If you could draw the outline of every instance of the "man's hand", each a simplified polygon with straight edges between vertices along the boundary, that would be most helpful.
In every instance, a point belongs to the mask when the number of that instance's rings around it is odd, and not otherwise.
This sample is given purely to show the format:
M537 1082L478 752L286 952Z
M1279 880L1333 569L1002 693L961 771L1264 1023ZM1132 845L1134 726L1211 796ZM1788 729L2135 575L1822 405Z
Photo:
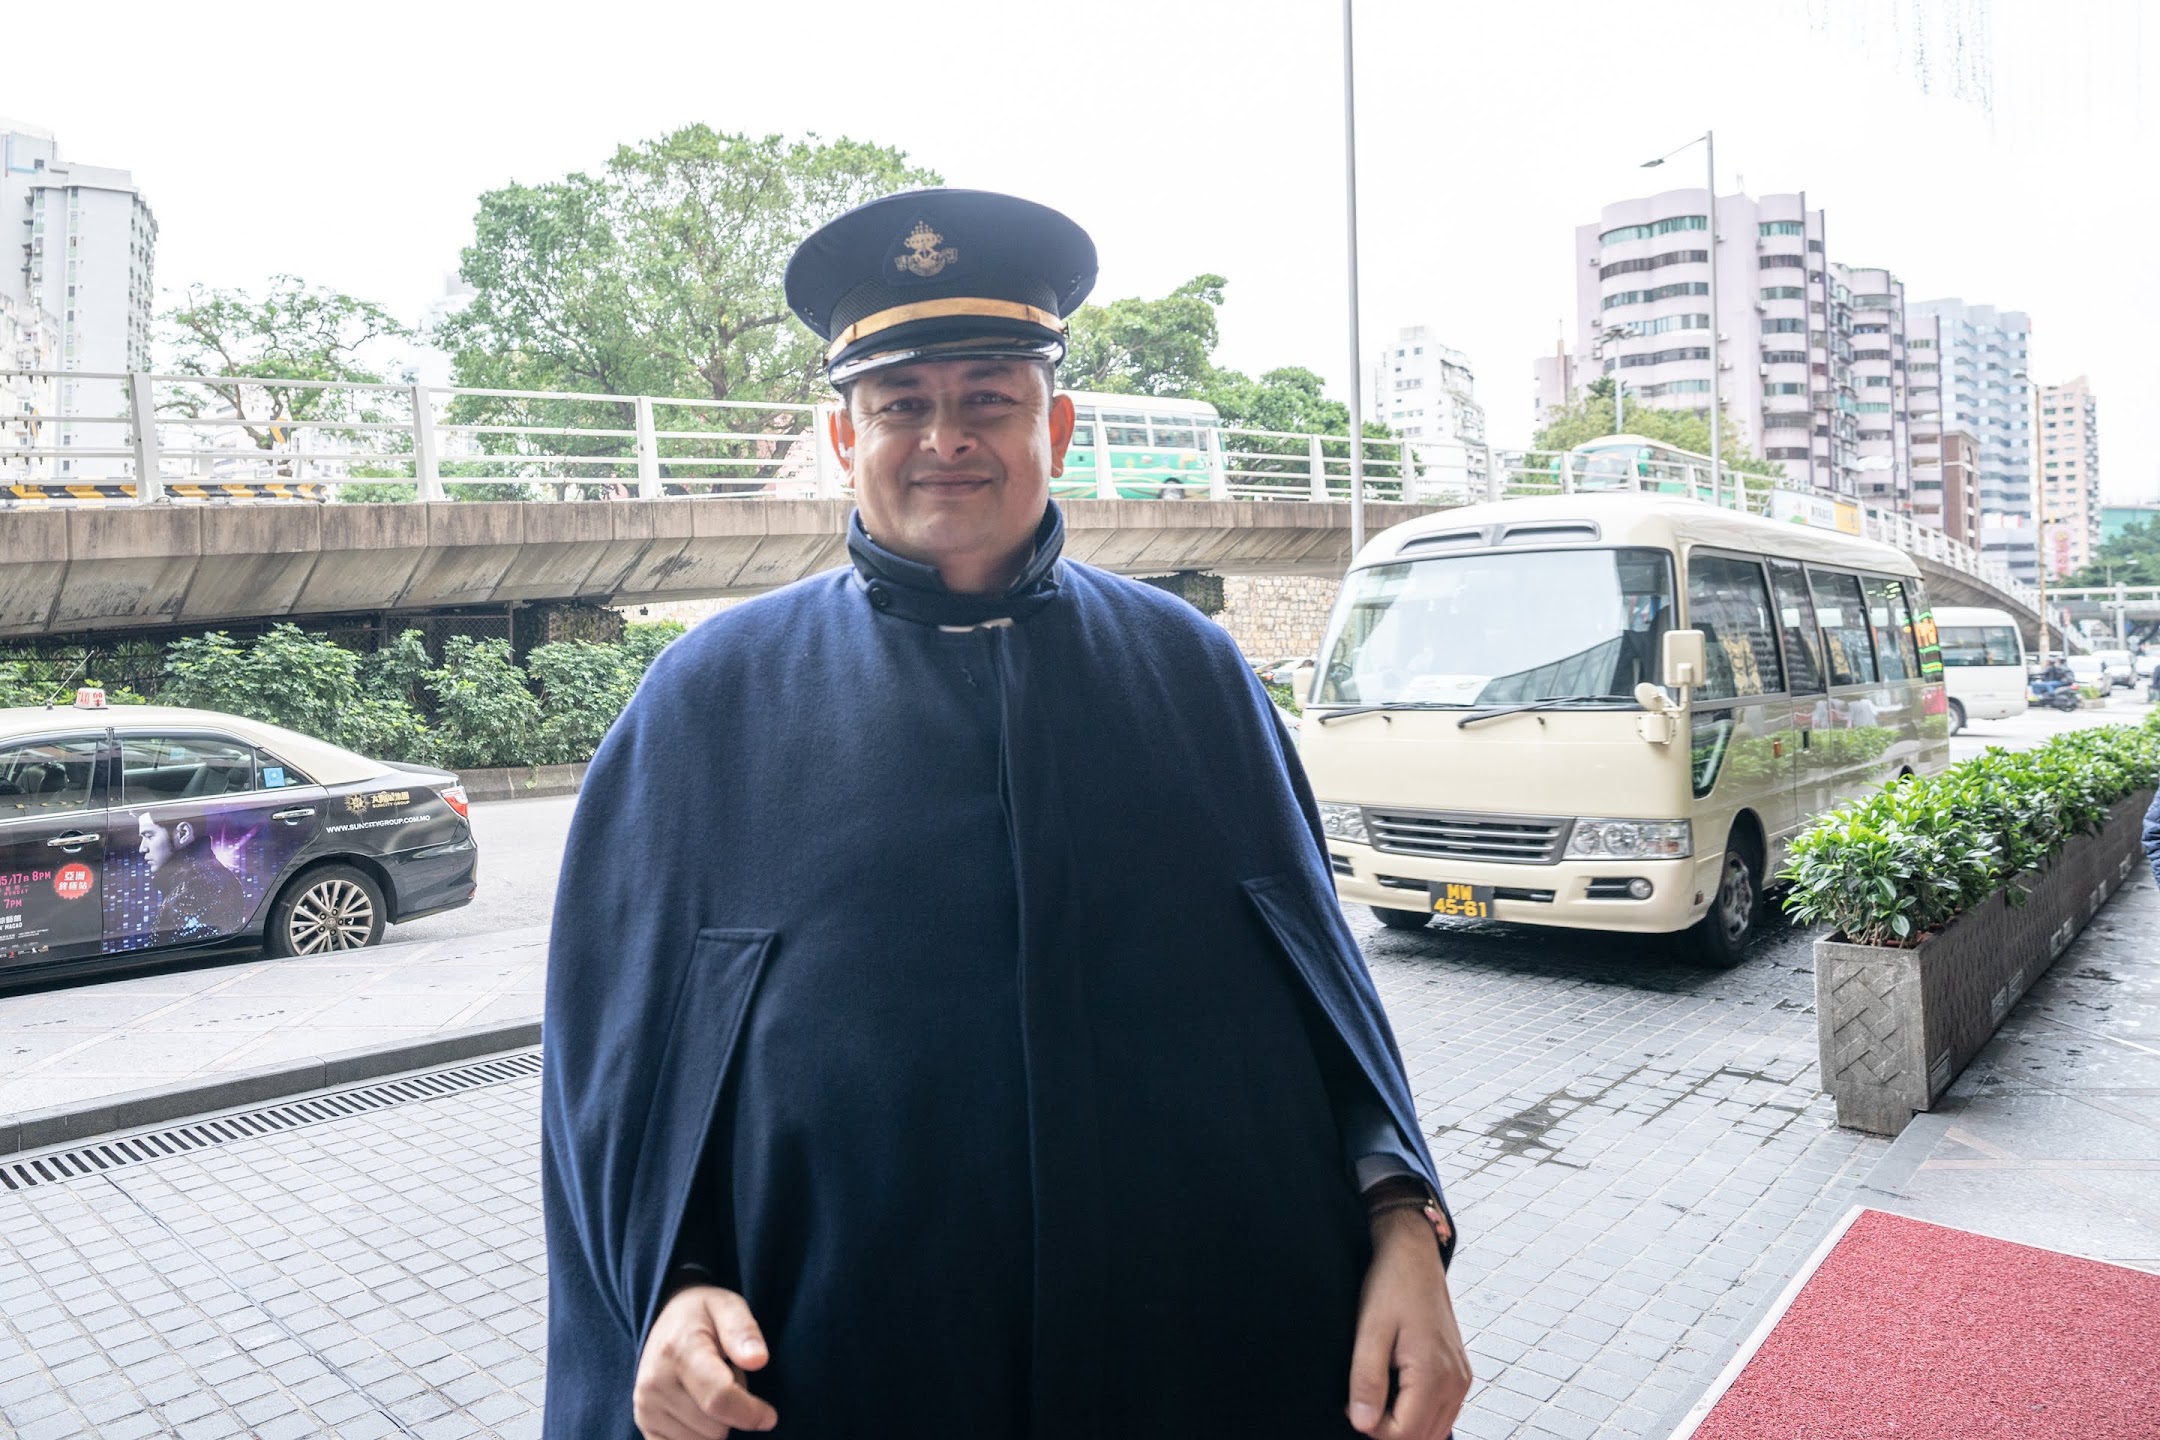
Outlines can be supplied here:
M742 1296L717 1286L693 1285L678 1292L664 1305L646 1340L633 1391L633 1418L646 1440L724 1440L733 1430L768 1431L778 1419L773 1407L748 1391L743 1372L763 1369L769 1358L764 1339Z
M1356 1430L1381 1440L1440 1440L1449 1433L1468 1393L1473 1376L1454 1315L1432 1226L1415 1210L1398 1210L1377 1216L1372 1223L1373 1259L1365 1277L1350 1376L1348 1416ZM1396 1375L1396 1395L1389 1406L1390 1370Z

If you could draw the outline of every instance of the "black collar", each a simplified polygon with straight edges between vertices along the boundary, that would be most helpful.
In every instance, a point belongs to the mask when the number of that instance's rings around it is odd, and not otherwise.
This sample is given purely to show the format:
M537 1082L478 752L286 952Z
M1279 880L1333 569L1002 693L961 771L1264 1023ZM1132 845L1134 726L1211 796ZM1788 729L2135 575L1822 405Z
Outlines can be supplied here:
M876 610L919 623L946 626L972 626L999 619L1027 617L1056 597L1059 589L1058 562L1062 551L1063 525L1060 509L1051 501L1036 534L1034 554L1009 590L1002 595L959 594L947 589L935 568L899 556L873 540L862 525L859 511L851 514L846 542L858 584Z

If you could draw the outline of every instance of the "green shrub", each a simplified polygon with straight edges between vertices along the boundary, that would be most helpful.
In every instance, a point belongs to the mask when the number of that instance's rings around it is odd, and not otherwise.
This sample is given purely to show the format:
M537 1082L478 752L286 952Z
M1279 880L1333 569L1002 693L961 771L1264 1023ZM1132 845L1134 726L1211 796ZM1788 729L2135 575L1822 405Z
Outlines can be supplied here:
M514 660L508 641L457 636L447 641L443 665L429 674L428 684L434 700L434 727L441 762L454 767L490 767L534 764L541 728L541 709Z
M245 646L222 631L174 641L167 650L160 698L164 703L236 714L326 738L335 735L340 715L357 699L359 656L317 635L311 635L290 624L282 624Z
M589 758L633 694L641 673L621 646L581 641L565 641L534 648L527 657L526 668L539 693L541 716L537 756L541 763L566 763Z
M2044 864L2070 837L2098 830L2112 805L2160 780L2160 724L2149 721L2142 727L2111 726L2068 732L2031 751L1990 750L1930 778L1908 777L1822 816L1792 843L1782 879L1790 883L1786 910L1804 923L1827 923L1853 944L1911 946L2003 888L2020 902L2019 878Z

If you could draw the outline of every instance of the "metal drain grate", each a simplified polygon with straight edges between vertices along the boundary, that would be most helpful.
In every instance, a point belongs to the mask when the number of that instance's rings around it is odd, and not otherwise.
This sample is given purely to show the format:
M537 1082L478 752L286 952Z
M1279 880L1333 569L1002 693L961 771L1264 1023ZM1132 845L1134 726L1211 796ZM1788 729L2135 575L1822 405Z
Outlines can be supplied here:
M474 1088L540 1074L541 1053L530 1051L169 1127L0 1164L0 1189L17 1191L219 1146L231 1141L256 1138L418 1101L439 1098Z

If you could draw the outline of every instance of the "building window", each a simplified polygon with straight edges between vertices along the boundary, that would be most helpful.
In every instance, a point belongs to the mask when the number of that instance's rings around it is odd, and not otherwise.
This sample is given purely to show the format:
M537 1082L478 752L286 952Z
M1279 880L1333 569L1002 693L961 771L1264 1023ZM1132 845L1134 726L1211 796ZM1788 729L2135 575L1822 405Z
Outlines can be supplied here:
M1766 395L1804 395L1808 393L1808 387L1805 383L1780 382L1767 384L1763 388Z
M1699 380L1679 380L1643 386L1636 392L1646 398L1654 398L1671 394L1709 394L1710 383L1707 379Z
M1680 361L1709 360L1709 349L1705 346L1695 347L1686 347L1622 356L1620 362L1621 368L1636 368Z
M1772 286L1761 288L1760 297L1764 301L1787 300L1805 300L1805 287L1791 286Z
M1707 282L1683 282L1640 291L1619 292L1604 298L1602 308L1607 310L1621 306L1683 296L1707 295L1709 288Z
M1707 250L1684 250L1668 252L1655 256L1619 261L1600 267L1599 276L1603 279L1625 273L1635 273L1683 263L1706 263L1709 259Z
M1650 238L1680 231L1707 230L1708 220L1706 215L1684 215L1670 218L1647 224L1623 227L1601 233L1599 240L1600 246Z
M1797 254L1767 254L1759 257L1759 269L1790 268L1800 269L1805 267L1805 258Z
M1795 318L1775 318L1764 320L1763 329L1765 333L1792 334L1805 334L1807 329L1806 319Z
M1888 413L1892 407L1886 402L1863 402L1857 404L1856 409L1858 413Z
M1763 351L1762 356L1763 363L1770 364L1786 363L1801 364L1807 363L1807 356L1805 351Z
M1805 223L1801 221L1769 221L1759 223L1759 235L1766 237L1773 236L1800 236L1805 234Z
M1651 320L1630 322L1626 327L1633 336L1645 336L1663 333L1678 329L1709 329L1710 317L1706 314L1666 316Z

